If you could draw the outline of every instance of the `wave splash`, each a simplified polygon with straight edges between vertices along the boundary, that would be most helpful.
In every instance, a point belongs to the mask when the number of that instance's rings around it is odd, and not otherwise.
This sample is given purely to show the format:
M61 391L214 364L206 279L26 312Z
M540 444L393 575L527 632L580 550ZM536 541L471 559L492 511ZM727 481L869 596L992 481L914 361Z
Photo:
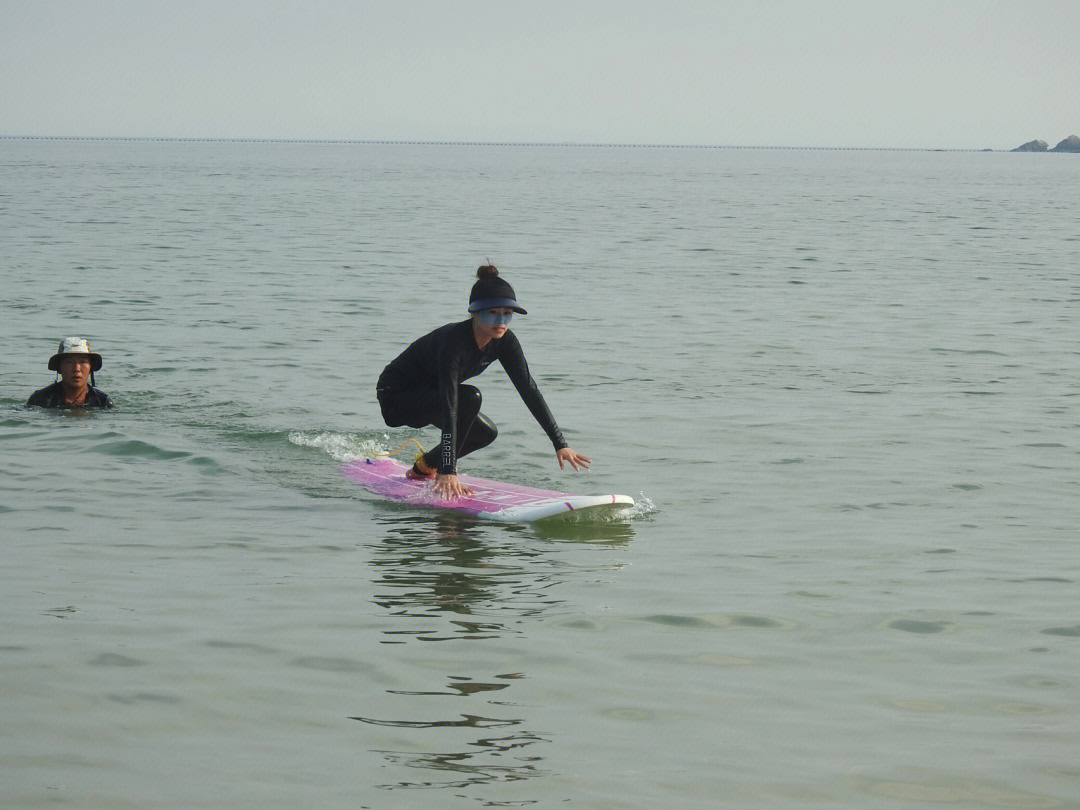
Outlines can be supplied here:
M635 500L635 505L628 510L624 517L634 519L648 516L656 513L660 510L651 499L641 492Z
M349 434L330 432L309 433L298 431L293 431L288 434L289 441L295 445L322 450L337 462L344 463L372 457L377 454L387 452L387 447L373 438Z

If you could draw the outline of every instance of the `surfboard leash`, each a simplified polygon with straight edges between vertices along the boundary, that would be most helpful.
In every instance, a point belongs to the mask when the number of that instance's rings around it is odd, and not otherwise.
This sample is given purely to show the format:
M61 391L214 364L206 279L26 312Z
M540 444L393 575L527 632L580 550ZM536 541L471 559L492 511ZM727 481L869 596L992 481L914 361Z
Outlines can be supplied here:
M409 444L414 444L419 448L422 455L426 453L425 448L415 439L409 439L394 451L385 453L376 453L375 456L386 457L392 457L403 451Z

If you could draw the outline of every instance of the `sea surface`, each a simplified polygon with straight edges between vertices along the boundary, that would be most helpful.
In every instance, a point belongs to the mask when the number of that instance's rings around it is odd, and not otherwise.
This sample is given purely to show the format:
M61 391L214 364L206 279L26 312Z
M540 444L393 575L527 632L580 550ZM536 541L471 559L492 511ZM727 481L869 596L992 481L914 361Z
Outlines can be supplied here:
M1075 156L948 152L0 140L0 611L0 792L4 808L713 808L1080 808L1080 161ZM463 315L477 264L496 263L530 313L511 324L570 446L594 459L590 472L559 471L550 445L497 365L475 380L501 433L496 444L461 462L462 472L578 492L631 494L639 506L612 519L508 526L380 502L348 483L339 465L415 438L430 447L437 431L385 428L373 394L380 369L417 336ZM27 411L22 403L54 378L45 364L65 335L84 335L105 360L96 382L118 405L108 413Z

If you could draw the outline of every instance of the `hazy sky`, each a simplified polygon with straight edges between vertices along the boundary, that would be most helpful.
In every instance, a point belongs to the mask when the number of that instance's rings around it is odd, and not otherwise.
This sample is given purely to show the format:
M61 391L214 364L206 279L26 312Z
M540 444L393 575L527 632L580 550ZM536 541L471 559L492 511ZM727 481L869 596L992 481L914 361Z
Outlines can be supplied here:
M249 0L0 0L0 135L139 136L447 140L958 148L1009 148L1036 137L1055 143L1080 129L1080 0L876 1L665 0L661 2L469 0L319 0L260 2Z

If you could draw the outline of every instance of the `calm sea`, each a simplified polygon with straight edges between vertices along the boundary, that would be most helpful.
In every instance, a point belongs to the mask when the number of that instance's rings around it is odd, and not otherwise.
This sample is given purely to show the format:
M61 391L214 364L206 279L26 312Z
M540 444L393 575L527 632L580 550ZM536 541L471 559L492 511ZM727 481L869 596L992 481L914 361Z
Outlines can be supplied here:
M1044 808L1080 806L1080 328L1080 160L1070 155L709 149L0 141L0 524L1 528L0 791L7 808L463 808L497 806L614 808ZM570 445L595 459L590 473L559 472L549 444L497 366L478 379L500 440L461 465L464 472L583 492L631 494L641 505L619 521L517 526L475 522L375 501L344 481L339 464L415 437L430 447L436 431L386 430L373 397L377 374L412 338L463 315L475 266L495 262L530 312L512 325ZM96 380L119 408L87 415L24 410L26 396L53 380L45 365L62 336L85 335L106 360Z

